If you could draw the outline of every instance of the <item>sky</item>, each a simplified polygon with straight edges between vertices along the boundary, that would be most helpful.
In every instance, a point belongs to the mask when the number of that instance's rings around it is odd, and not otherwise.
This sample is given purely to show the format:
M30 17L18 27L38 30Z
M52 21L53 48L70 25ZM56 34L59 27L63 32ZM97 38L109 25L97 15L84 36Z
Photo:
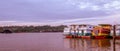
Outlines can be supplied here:
M77 24L99 24L103 23L112 24L119 24L120 20L120 0L0 0L0 26L18 25L60 25L64 24L62 25Z

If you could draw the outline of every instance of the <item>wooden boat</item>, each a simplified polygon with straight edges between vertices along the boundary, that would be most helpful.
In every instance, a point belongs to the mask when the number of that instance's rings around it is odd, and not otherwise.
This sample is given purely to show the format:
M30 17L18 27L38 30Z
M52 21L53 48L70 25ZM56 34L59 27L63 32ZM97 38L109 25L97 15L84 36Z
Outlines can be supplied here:
M94 27L93 31L92 32L92 36L96 39L103 39L108 38L112 38L112 36L110 36L111 25L103 25L105 24L98 26Z

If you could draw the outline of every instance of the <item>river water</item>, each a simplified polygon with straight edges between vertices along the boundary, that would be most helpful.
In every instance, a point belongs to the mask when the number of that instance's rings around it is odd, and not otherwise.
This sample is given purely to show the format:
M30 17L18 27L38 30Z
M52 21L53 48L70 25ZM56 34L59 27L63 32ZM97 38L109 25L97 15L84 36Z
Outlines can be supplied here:
M115 40L115 44L113 44L113 40L111 39L68 39L64 38L63 34L61 33L14 33L10 34L0 34L0 51L120 51L120 40ZM114 46L116 47L113 47Z

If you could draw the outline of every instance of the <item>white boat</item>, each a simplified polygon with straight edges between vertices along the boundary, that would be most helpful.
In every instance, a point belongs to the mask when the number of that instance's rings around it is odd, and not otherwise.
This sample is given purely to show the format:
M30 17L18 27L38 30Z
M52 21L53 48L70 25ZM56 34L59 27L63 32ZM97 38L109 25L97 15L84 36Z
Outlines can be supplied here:
M71 25L65 28L64 29L64 35L68 35L77 36L89 36L93 33L92 32L94 26L92 25L83 24L79 25Z
M69 35L70 33L70 28L66 27L67 28L64 28L63 34L65 35Z
M95 26L91 25L87 25L83 24L85 25L79 25L79 29L78 27L79 32L78 35L81 36L90 36L92 33L93 27Z

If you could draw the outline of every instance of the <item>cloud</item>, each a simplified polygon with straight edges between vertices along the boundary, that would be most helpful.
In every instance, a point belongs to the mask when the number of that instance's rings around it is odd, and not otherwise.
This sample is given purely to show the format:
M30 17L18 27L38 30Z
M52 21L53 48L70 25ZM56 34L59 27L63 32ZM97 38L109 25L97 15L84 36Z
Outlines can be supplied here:
M102 16L98 17L86 18L82 18L72 19L64 20L60 20L52 21L52 20L49 22L27 22L13 21L0 21L0 25L2 26L6 26L17 25L21 26L24 25L35 25L33 26L42 25L61 25L61 24L65 25L76 24L94 24L92 25L96 24L94 25L99 24L103 24L101 23L105 24L103 23L112 24L120 24L119 21L120 23L120 14L116 14L116 15Z
M17 21L0 21L0 23L12 23Z
M118 22L120 18L119 14L118 16L114 16L111 14L113 14L117 15L116 14L120 13L120 0L91 0L93 1L89 0L67 0L69 1L65 0L36 0L10 0L12 1L6 0L1 0L0 5L0 20L6 20L4 21L0 21L0 25L41 25L48 24L52 25L59 24L64 24L85 23L95 24L100 23L114 23L115 19L116 19L117 23ZM108 17L106 15L112 15ZM13 20L14 21L9 21L9 20ZM76 19L77 18L79 19ZM49 21L46 21L47 20Z
M69 0L69 4L70 3L75 6L79 8L81 10L86 10L99 11L104 11L109 12L114 10L115 12L115 10L120 10L120 1L118 0L109 0L103 1L105 0L100 1L102 0L99 0L95 1L97 0L92 1L86 0ZM106 1L107 1L107 2L106 3ZM116 11L116 12L117 12L118 11Z
M85 9L91 6L92 4L88 2L80 2L78 5L79 8L81 9Z
M64 20L53 22L56 23L59 24L57 23L66 24L99 24L103 23L114 24L119 24L120 20L120 15L118 14L114 15L104 16L99 17L87 18L80 18L76 19Z
M0 21L0 26L12 26L19 25L17 26L29 25L42 25L44 23L34 22L30 22L18 21Z
M32 26L45 25L61 25L59 24L52 23L56 21L52 20L49 20L45 22L32 22L20 21L0 21L0 26L27 26L34 25Z
M117 0L109 3L107 3L103 5L105 9L111 9L109 10L114 9L120 9L120 1Z
M94 5L95 6L91 6L92 10L96 11L102 9L98 6Z

